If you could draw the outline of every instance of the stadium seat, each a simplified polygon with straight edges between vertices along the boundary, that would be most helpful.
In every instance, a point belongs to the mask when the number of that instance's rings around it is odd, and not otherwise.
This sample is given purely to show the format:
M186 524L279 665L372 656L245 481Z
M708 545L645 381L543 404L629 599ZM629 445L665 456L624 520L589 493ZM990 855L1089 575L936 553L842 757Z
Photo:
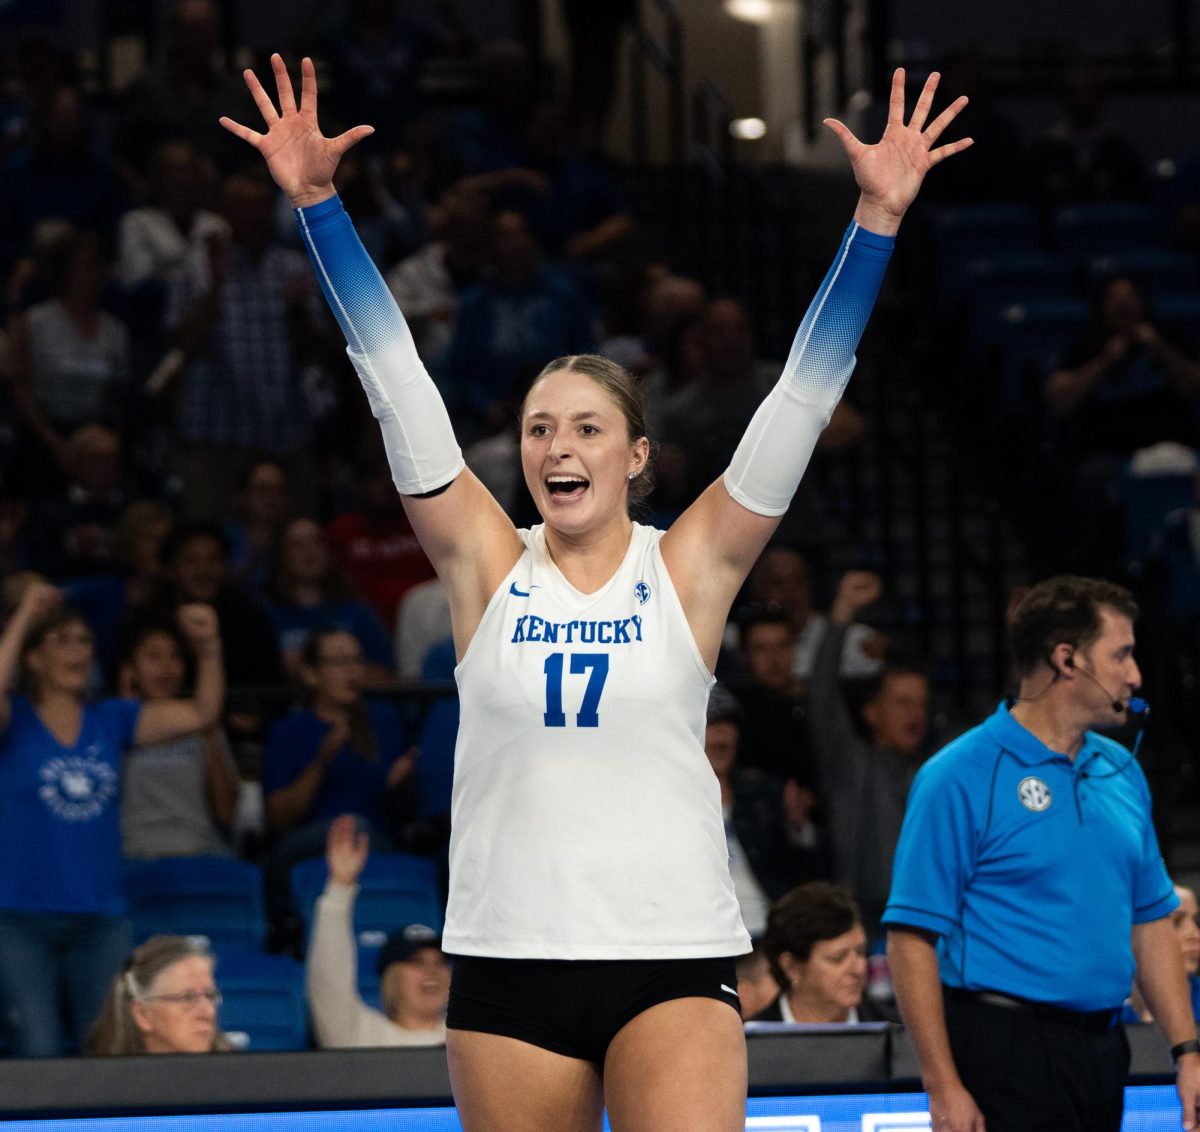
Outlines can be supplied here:
M997 203L968 205L938 210L931 215L930 228L939 292L950 295L957 291L967 264L978 259L1020 249L1034 250L1037 245L1037 229L1032 209L1022 204Z
M1031 373L1039 378L1047 376L1056 363L1059 355L1083 330L1089 317L1088 303L1076 298L1046 298L999 306L982 314L977 323L977 352L999 354L1004 404L1010 408L1019 408L1028 392L1027 378Z
M1143 250L1161 244L1163 236L1160 216L1152 206L1135 203L1106 203L1097 202L1073 205L1056 211L1053 223L1055 242L1058 249L1078 261L1083 262L1098 256Z
M255 1050L301 1050L309 1047L309 1031L305 1002L303 966L292 958L245 950L232 950L217 955L216 980L224 999L218 1015L220 1025L237 1047Z
M246 862L219 857L180 857L127 863L124 877L136 942L158 933L207 936L217 952L225 948L257 948L263 945L266 930L260 869Z
M1165 550L1165 531L1168 518L1173 512L1184 511L1194 504L1193 475L1185 473L1144 476L1126 475L1124 483L1124 494L1126 507L1126 554L1131 563L1144 563L1149 557L1161 557Z
M1147 297L1154 299L1163 294L1186 293L1195 286L1195 269L1192 257L1184 252L1149 248L1139 250L1113 253L1093 258L1088 265L1088 275L1093 284L1108 278L1120 276L1132 279Z

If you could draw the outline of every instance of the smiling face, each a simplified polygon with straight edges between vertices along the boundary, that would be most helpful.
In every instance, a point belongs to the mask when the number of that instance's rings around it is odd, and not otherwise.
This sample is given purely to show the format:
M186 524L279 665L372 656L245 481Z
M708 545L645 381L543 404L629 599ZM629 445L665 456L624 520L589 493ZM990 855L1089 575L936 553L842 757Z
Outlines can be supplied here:
M557 370L537 381L526 399L522 420L521 456L525 480L539 512L549 528L571 536L598 530L614 523L626 523L629 477L644 470L650 448L646 437L630 438L628 420L613 395L593 378L574 369Z
M422 947L406 960L392 963L384 970L381 981L381 998L390 1019L399 1022L402 1018L411 1028L434 1028L445 1012L450 988L450 963L438 947Z

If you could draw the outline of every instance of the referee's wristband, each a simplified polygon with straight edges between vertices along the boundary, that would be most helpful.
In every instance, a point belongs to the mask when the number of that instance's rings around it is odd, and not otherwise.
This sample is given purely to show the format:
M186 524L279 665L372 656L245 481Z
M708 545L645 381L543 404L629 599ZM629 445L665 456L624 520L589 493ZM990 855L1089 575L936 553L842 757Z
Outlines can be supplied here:
M1170 1054L1173 1062L1176 1064L1183 1055L1191 1053L1200 1054L1200 1040L1193 1038L1178 1043L1172 1046L1170 1050Z

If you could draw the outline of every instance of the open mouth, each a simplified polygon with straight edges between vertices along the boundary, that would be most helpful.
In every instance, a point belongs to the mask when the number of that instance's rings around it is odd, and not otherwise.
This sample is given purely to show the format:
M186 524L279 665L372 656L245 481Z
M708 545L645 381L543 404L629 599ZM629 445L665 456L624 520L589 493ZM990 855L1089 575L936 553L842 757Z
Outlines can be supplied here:
M581 497L590 485L590 481L583 477L572 475L551 475L545 481L547 490L551 496L558 500L565 501Z

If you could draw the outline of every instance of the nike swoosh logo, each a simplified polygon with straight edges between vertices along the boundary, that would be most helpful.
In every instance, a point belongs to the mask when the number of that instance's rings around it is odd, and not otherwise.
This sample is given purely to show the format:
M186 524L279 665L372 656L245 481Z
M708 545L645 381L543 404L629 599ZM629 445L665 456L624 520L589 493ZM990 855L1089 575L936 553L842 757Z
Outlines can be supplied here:
M725 984L720 984L720 989L734 996L738 998L737 991L730 987Z
M525 598L530 596L530 592L533 588L540 588L536 585L530 585L530 591L522 591L518 587L516 581L510 585L510 595L518 597Z

